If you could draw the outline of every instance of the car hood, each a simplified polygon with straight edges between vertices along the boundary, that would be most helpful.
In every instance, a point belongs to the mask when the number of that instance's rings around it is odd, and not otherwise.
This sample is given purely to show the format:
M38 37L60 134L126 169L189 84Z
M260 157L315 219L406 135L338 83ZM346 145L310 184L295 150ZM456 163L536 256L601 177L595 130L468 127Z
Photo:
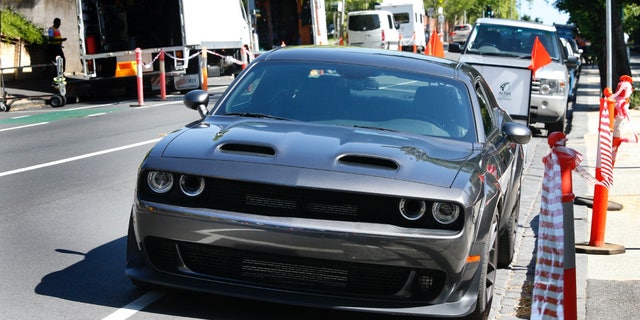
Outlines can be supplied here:
M500 56L483 55L466 53L461 55L459 61L462 62L473 65L480 73L484 73L482 69L483 65L502 66L508 65L509 66L519 68L527 68L531 63L531 59L526 59L512 58ZM535 76L539 79L547 79L566 80L567 74L567 70L565 65L556 61L552 61L552 62L538 69Z
M261 120L230 117L208 117L206 121L185 129L166 144L162 153L163 157L190 159L245 162L268 165L295 167L299 169L311 169L363 174L450 187L461 168L473 152L473 144L444 139L378 130L330 125L314 124L295 121Z

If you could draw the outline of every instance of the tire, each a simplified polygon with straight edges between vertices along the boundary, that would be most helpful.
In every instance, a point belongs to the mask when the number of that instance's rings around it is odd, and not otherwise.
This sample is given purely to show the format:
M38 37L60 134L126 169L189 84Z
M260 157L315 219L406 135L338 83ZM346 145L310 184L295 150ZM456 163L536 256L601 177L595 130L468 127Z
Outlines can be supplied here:
M498 234L498 219L496 214L493 215L487 242L485 244L483 251L481 263L482 263L481 270L480 285L475 310L463 319L468 320L487 320L490 312L495 287L497 268Z
M0 112L8 112L10 110L10 106L5 103L4 101L0 101Z
M559 120L553 123L549 123L545 124L545 128L547 129L548 133L557 132L564 132L565 123L566 119L566 110L565 112Z
M57 95L55 95L50 98L49 103L52 106L50 107L56 108L64 106L66 102L66 100L64 97Z

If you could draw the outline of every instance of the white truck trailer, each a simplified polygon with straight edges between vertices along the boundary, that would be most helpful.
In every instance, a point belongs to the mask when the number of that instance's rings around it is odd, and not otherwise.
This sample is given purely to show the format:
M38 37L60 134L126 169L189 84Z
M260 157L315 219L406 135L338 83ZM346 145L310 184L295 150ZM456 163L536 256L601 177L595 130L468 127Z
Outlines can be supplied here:
M414 44L418 51L422 52L426 46L425 28L426 24L426 19L424 5L422 0L386 0L381 4L375 6L375 9L389 11L393 13L395 21L399 26L400 42L403 51L413 51Z
M136 77L136 48L140 48L142 53L143 71L143 81L145 90L159 90L160 68L159 53L164 52L165 57L166 87L168 91L179 91L184 92L201 87L204 79L202 52L206 53L207 75L211 76L237 74L241 69L243 59L249 59L253 50L251 29L246 11L241 0L212 1L208 0L131 0L127 1L107 0L77 0L80 54L84 75L90 78L111 79Z

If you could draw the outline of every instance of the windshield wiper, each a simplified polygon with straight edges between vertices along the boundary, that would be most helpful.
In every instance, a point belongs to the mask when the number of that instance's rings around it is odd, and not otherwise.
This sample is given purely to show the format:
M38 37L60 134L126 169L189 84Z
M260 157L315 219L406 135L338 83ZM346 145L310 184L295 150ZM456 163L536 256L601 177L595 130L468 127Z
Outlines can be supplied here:
M394 132L398 132L398 130L396 130L385 128L372 126L356 125L344 125L346 126L355 128L359 128L376 130Z
M516 55L512 53L500 52L489 52L477 51L475 52L481 55L493 56L508 57L521 57L518 55Z
M286 120L291 120L291 119L264 114L259 113L239 112L233 112L231 113L227 113L222 115L225 116L238 116L242 117L259 118L267 119Z

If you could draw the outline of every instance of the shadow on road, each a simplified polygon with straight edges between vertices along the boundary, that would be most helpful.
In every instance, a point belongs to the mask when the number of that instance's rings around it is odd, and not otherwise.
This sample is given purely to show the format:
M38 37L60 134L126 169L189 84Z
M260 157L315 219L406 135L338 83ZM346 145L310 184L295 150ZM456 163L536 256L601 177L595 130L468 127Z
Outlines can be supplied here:
M141 291L137 290L126 277L124 273L125 262L126 236L98 247L86 253L79 252L63 249L55 249L58 254L70 254L84 256L83 260L62 270L51 273L42 278L40 283L34 288L37 294L55 297L62 299L97 305L110 306L119 308L129 303L141 295Z

